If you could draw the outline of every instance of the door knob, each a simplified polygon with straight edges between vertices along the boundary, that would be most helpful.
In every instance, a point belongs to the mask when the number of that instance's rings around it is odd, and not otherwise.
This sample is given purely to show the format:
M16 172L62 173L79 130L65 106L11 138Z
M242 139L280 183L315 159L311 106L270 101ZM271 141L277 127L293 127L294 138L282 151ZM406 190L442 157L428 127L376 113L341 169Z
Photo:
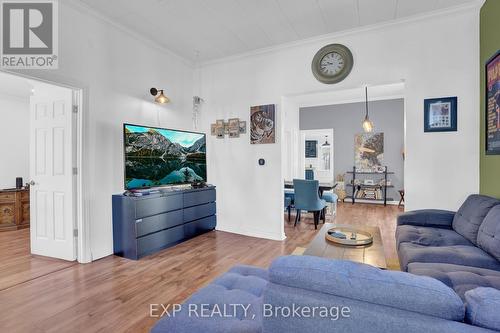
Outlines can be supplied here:
M29 183L30 186L32 186L36 185L35 181L31 180Z

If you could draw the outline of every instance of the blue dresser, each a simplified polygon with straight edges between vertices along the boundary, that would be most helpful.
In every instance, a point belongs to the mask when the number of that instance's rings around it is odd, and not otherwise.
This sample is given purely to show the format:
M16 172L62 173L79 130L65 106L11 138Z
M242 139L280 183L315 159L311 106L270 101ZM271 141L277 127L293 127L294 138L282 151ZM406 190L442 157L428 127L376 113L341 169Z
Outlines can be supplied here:
M122 195L113 195L112 199L113 213L113 236L114 254L131 259L137 259L182 242L208 231L214 230L216 226L216 191L214 186L204 188L169 191L159 194L155 194L138 197L130 197Z

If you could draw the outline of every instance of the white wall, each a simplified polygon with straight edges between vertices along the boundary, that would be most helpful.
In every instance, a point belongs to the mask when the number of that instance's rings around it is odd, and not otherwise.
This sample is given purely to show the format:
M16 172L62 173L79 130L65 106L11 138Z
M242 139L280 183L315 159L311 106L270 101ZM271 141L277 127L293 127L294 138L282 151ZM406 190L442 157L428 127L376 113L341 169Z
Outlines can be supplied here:
M16 177L23 177L23 183L29 182L29 118L29 98L0 93L0 167L0 189L12 188L16 185L15 181Z
M124 31L72 1L59 1L60 23L59 39L60 61L58 70L33 70L21 72L47 80L72 84L85 89L84 112L86 112L84 162L87 169L86 177L88 212L90 219L91 247L93 260L113 254L112 231L111 194L123 192L122 124L125 122L173 128L192 129L191 110L193 91L193 70L191 64L170 53L136 37L130 31ZM154 105L148 90L152 87L164 88L167 96L171 99L171 103L164 106Z
M286 118L286 96L317 91L338 90L360 87L364 84L378 84L405 81L406 141L406 159L405 180L407 209L434 208L456 209L468 193L478 192L478 83L478 11L469 8L438 16L385 25L375 29L360 29L354 32L327 37L208 63L201 68L200 94L206 101L203 123L208 130L209 123L219 118L239 117L248 121L250 105L285 102L277 108L279 117ZM237 139L209 140L208 153L210 157L209 179L218 186L218 224L220 229L254 235L265 235L277 239L281 237L283 220L281 137L275 145L250 145L248 137ZM342 43L350 48L354 56L354 68L348 78L335 86L326 86L316 81L311 73L311 60L318 49L329 43ZM426 97L458 96L458 132L429 134L423 132L423 101ZM258 157L267 158L266 167L256 166ZM285 127L277 134L291 130Z

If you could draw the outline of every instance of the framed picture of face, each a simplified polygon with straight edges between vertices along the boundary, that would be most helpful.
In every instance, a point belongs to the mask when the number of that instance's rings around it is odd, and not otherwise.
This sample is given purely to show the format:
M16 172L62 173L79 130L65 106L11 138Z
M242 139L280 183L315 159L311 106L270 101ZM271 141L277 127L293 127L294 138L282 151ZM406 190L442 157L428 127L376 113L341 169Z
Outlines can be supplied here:
M494 56L487 61L485 68L486 79L485 96L485 112L486 116L485 121L485 126L486 144L485 146L487 155L500 155L500 50Z
M444 97L446 98L424 99L424 132L442 132L457 131L457 97Z

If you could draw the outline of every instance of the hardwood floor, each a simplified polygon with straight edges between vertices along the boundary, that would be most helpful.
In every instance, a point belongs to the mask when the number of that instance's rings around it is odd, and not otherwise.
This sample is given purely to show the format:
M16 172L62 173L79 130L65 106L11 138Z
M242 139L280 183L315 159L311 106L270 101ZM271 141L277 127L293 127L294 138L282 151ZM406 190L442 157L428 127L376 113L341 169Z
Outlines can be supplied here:
M275 257L293 252L296 247L306 247L316 233L311 217L304 215L303 221L294 229L293 223L285 222L286 240L282 242L255 238L222 232L211 232L137 261L133 261L114 256L110 256L86 265L67 263L68 267L61 267L61 262L48 259L45 265L32 263L42 258L31 258L28 252L18 253L20 265L24 265L26 272L16 275L13 263L5 265L4 259L0 263L1 280L4 286L0 292L0 331L5 332L147 332L158 318L149 318L149 303L169 304L182 302L194 292L236 264L246 264L266 267ZM400 210L396 207L390 206L385 208L381 206L340 204L335 222L354 225L367 224L380 226L387 257L395 257L394 240L395 219ZM1 258L7 258L12 250L1 242ZM54 273L42 274L41 266L48 270L55 267ZM11 277L4 273L4 267L10 267Z

